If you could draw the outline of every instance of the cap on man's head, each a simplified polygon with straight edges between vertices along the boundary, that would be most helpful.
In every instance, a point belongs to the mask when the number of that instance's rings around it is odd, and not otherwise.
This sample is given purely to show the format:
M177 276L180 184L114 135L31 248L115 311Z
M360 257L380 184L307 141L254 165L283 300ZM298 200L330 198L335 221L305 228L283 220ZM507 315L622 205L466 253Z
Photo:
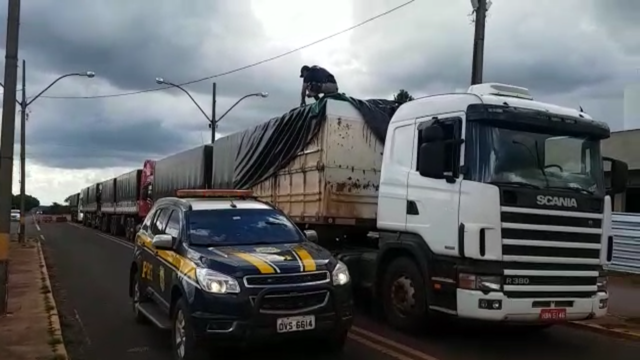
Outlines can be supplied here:
M304 77L304 73L310 70L310 67L306 65L302 66L302 67L300 71L300 78L303 78Z

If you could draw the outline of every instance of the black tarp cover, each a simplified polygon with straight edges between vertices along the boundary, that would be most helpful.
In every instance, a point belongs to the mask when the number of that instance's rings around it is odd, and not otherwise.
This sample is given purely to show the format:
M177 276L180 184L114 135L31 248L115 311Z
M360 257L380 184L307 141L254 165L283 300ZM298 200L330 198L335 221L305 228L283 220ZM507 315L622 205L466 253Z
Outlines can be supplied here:
M399 105L393 101L380 99L362 100L349 97L342 94L328 96L313 104L292 110L280 117L274 118L264 123L244 131L235 133L219 139L214 143L213 170L212 187L221 189L225 188L244 189L250 188L268 178L289 164L299 152L303 150L317 134L325 118L326 112L326 103L328 99L346 101L352 104L361 114L365 122L377 139L384 143L389 122Z

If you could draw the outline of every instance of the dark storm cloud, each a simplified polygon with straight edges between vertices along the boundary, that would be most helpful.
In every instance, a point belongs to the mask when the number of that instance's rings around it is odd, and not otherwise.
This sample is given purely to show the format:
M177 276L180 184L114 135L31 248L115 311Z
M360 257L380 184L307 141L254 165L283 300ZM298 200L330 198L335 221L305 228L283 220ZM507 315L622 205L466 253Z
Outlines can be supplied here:
M93 118L79 126L72 123L56 123L44 125L29 133L29 156L33 161L52 167L81 169L90 168L133 166L141 165L144 159L156 159L170 153L194 146L199 144L191 142L186 133L175 128L166 127L154 119L138 119L133 123L125 123L115 124L105 122L103 118Z
M267 44L260 25L252 13L249 1L225 1L193 0L185 3L166 0L125 1L121 0L66 0L63 7L58 1L40 0L23 2L20 41L20 57L27 60L29 89L39 88L30 82L41 82L37 75L54 75L89 70L119 89L108 90L103 87L89 93L80 93L69 84L81 84L72 78L58 84L37 102L28 131L29 156L36 162L49 166L68 168L80 168L136 165L141 159L149 157L158 158L209 139L206 121L185 95L174 89L158 93L137 95L133 97L91 100L48 100L46 96L91 95L143 89L157 86L153 79L160 77L178 83L229 70L289 50ZM231 133L259 123L286 111L297 103L299 56L295 55L218 79L218 117L244 94L269 91L269 98L246 99L218 126L221 133ZM188 86L206 112L210 112L211 80ZM163 113L145 111L144 107L155 107L158 101L175 103L192 110L190 119L181 119L169 108ZM139 107L129 115L111 111L122 107L125 102L129 108ZM0 17L6 18L6 8L0 8Z

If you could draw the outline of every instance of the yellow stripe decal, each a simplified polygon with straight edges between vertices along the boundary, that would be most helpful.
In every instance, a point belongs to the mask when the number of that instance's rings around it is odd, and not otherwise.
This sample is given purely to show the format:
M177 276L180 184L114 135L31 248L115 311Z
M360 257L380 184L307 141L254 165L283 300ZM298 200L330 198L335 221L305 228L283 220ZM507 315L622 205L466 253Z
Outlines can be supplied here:
M257 267L262 274L268 274L275 273L275 270L269 264L262 260L256 257L246 253L234 253L234 255L239 257Z
M138 244L145 247L149 249L156 254L156 256L162 259L173 266L182 274L191 279L196 280L196 265L190 260L172 251L162 250L157 250L151 245L151 241L148 237L143 235L138 235Z
M304 271L316 271L316 264L309 252L302 248L295 248L294 250L299 257L302 261L304 266Z

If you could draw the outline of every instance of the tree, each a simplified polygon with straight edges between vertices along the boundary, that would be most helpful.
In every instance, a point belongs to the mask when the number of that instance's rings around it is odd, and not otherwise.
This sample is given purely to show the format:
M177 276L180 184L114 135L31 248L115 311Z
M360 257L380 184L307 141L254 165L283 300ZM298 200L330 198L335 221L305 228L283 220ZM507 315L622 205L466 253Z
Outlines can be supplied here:
M25 197L25 211L29 212L31 210L36 207L40 206L40 202L37 198L33 197L30 195L26 194ZM12 195L12 208L15 209L20 209L20 195Z
M409 92L404 89L400 89L398 93L394 95L394 101L398 102L398 103L402 104L406 102L414 100L413 96L409 94Z

